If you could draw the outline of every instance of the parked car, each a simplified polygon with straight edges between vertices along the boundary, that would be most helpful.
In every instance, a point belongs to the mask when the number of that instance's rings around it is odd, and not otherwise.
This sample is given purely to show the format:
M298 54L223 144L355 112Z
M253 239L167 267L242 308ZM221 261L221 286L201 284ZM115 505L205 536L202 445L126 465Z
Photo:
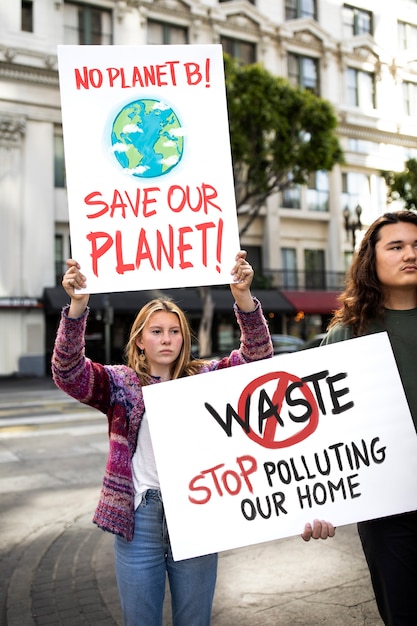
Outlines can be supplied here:
M271 337L273 345L274 354L278 354L294 352L300 350L304 344L304 341L300 338L292 335L272 334Z
M319 333L314 336L310 339L305 342L299 349L303 350L306 349L317 347L319 346L326 335L326 333Z

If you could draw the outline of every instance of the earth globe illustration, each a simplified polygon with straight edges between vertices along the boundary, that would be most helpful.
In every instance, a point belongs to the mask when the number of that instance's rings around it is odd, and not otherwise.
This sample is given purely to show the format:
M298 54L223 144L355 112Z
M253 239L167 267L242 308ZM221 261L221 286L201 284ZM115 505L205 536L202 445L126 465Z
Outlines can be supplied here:
M165 175L178 165L183 155L184 145L184 132L179 119L177 115L169 105L160 100L152 99L139 99L128 104L121 109L113 121L111 133L112 150L119 164L125 172L136 177L143 178L159 177Z

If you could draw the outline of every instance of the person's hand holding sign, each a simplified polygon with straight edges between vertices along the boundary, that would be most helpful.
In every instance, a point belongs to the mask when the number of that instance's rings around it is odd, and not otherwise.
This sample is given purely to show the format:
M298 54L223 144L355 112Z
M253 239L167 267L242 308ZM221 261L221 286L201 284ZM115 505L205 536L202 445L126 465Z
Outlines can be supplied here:
M322 520L315 519L312 526L309 522L305 526L304 531L301 535L302 539L307 542L311 539L325 539L335 536L335 529L333 525L329 522Z
M236 263L231 272L234 282L230 284L231 291L238 307L241 311L248 312L253 311L256 305L252 297L250 289L254 274L253 268L246 259L247 252L241 249L236 256Z
M68 313L68 317L73 318L78 318L83 314L88 304L89 299L89 295L84 293L76 293L76 289L86 288L86 277L81 272L79 263L71 258L66 261L68 268L62 279L62 285L71 300L70 308Z

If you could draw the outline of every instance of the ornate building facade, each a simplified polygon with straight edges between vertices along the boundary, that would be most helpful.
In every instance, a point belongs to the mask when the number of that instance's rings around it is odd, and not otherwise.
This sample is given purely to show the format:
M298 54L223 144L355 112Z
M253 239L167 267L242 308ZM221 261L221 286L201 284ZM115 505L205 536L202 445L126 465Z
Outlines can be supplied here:
M241 239L257 272L268 280L267 309L273 331L300 334L305 338L322 330L335 304L335 295L362 231L356 228L360 206L360 221L365 227L386 209L386 190L381 170L403 170L406 159L417 156L417 1L363 0L345 2L338 0L169 0L2 0L0 7L0 301L0 376L15 374L43 375L48 369L49 353L62 300L57 289L70 249L56 50L59 44L129 45L222 43L224 50L244 62L260 62L270 71L331 101L339 118L338 133L346 161L329 172L317 172L306 185L272 196ZM111 303L97 297L92 303L95 312L90 341L102 344L110 325L110 352L123 344L127 319L138 303L129 304L127 296ZM217 350L223 347L221 337L230 334L229 321L222 317L222 294L217 294ZM189 307L198 321L198 303Z

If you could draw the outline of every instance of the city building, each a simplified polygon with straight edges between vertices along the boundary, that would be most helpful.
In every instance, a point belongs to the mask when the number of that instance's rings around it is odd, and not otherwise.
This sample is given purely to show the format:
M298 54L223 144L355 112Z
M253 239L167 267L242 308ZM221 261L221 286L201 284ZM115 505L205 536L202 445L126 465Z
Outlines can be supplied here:
M129 0L1 0L0 13L0 375L45 375L61 306L67 301L60 284L70 246L57 62L57 44L125 45L222 43L224 50L244 62L260 62L270 71L331 101L339 120L338 133L346 161L329 172L317 172L306 185L272 196L242 238L242 247L247 249L257 276L267 278L270 287L260 295L273 332L294 334L307 338L323 330L343 286L343 276L363 228L386 209L386 189L381 170L403 170L406 159L417 155L417 0L363 0L352 2L337 0ZM146 293L94 296L87 346L92 356L119 358L129 324ZM233 323L230 316L231 299L224 289L212 289L215 303L214 352L229 348L233 341ZM201 305L197 290L186 289L177 294L197 327Z

